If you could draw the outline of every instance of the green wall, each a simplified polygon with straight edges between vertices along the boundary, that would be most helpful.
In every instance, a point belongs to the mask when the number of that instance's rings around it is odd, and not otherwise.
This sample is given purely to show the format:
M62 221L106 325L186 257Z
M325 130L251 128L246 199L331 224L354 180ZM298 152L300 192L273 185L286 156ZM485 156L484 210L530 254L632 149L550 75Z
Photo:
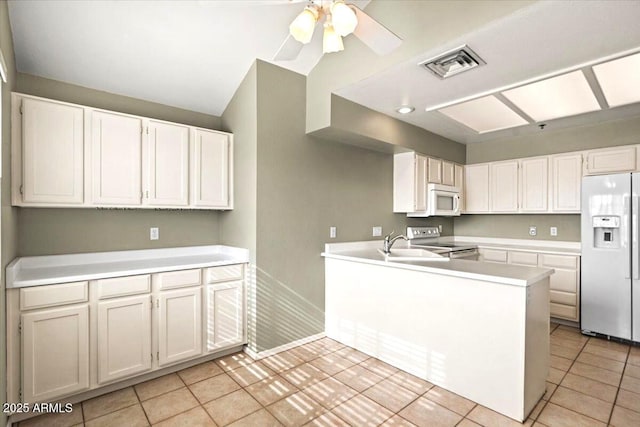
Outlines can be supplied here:
M640 144L640 117L632 117L619 120L609 121L592 125L552 131L544 130L534 134L518 137L506 138L489 142L467 145L466 156L467 164L479 163L598 148L634 144ZM537 240L580 241L580 215L549 215L464 215L454 220L454 231L456 235L469 236L498 237ZM537 225L539 234L533 238L527 232L530 225ZM558 236L553 237L548 233L551 226L558 226Z
M250 248L252 255L252 272L254 280L248 294L249 346L253 351L263 351L324 331L324 264L320 255L325 243L372 239L371 226L382 226L385 233L394 230L402 233L407 225L443 225L444 234L453 234L453 222L450 218L436 219L407 219L405 215L392 213L392 184L393 154L368 150L307 135L305 131L305 76L278 67L258 60L249 71L222 116L223 129L234 133L235 210L220 213L220 237L222 243ZM364 108L350 109L363 120L377 119L379 113ZM405 133L400 139L401 144L418 144L425 139L426 132L418 132L409 139ZM329 226L337 226L337 239L329 239ZM463 156L464 152L454 147L455 156Z
M3 404L6 400L6 376L5 291L5 276L4 272L7 265L17 255L17 209L11 207L10 196L10 106L10 94L15 85L16 75L14 53L6 0L0 0L0 47L8 69L8 83L0 83L2 87L1 96L2 110L1 130L0 134L2 159L1 165L2 171L2 177L0 185L0 262L2 270L0 277L0 401ZM0 413L0 425L6 425L6 417L5 413Z
M19 208L17 212L18 222L18 244L17 255L24 256L100 251L106 251L215 244L219 243L219 211L134 209L129 210L115 209L63 209ZM219 129L221 125L221 118L153 103L30 75L18 74L15 91L27 94L159 119L203 127ZM156 241L149 240L149 230L151 226L160 228L160 238Z

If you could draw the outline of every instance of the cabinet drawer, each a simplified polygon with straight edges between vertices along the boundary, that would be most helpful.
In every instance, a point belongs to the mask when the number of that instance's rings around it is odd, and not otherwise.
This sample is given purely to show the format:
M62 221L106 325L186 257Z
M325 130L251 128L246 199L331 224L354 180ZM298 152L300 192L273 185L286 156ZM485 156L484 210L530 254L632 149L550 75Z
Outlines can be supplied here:
M483 261L493 262L506 263L507 261L507 251L503 250L487 249L481 249L480 252L482 256Z
M555 268L578 269L578 256L563 255L541 254L540 257L540 262L541 266L546 267Z
M577 307L554 303L550 303L550 316L555 317L564 318L570 320L577 320Z
M550 293L550 300L552 303L556 303L573 306L576 306L577 298L575 293L566 292L551 290Z
M105 299L115 297L141 294L145 293L149 293L151 289L150 284L150 275L141 275L137 276L130 276L97 280L96 284L98 295L98 299Z
M578 283L577 271L573 270L567 270L555 269L555 273L551 275L550 280L550 289L560 291L573 293L577 293Z
M522 252L508 251L508 263L513 264L529 266L537 267L538 263L538 256L536 253L526 252Z
M243 264L236 264L232 265L206 268L206 283L214 283L223 281L236 280L241 280L243 277Z
M38 308L49 307L84 302L88 301L88 282L82 282L68 283L56 285L48 285L24 288L20 288L20 310L28 310Z
M201 269L192 269L190 270L185 270L170 272L156 274L155 278L161 290L186 287L201 285Z

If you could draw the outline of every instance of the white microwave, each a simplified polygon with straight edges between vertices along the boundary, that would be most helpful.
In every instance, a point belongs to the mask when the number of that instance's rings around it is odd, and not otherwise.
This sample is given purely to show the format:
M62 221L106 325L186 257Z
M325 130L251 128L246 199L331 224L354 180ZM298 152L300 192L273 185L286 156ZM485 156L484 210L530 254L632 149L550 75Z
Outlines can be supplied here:
M443 216L460 216L460 190L458 187L436 184L428 184L426 191L426 211L422 212L418 212L408 213L407 216L412 217Z

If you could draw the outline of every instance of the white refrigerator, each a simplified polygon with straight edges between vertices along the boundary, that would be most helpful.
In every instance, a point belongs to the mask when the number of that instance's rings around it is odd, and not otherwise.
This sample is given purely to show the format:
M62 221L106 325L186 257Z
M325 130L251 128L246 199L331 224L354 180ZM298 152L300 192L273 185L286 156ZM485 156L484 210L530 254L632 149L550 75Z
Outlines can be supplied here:
M640 254L638 246L638 225L640 185L640 174L621 174L584 177L582 183L581 239L582 243L581 274L581 330L587 334L597 334L640 342Z

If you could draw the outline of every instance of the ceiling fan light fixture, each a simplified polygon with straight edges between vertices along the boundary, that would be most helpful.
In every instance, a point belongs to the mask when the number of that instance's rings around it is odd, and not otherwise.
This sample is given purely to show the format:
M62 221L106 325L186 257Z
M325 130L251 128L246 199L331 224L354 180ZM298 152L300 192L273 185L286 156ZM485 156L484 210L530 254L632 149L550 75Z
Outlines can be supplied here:
M313 35L316 23L319 17L319 13L317 9L308 5L294 20L290 25L289 29L292 37L296 40L304 44L306 44L310 42Z
M333 2L330 8L334 30L340 36L345 37L353 32L358 24L357 17L353 9L342 0L338 0Z
M344 46L342 41L342 37L336 33L334 28L330 21L324 24L323 47L323 53L330 53L342 51L344 50Z

